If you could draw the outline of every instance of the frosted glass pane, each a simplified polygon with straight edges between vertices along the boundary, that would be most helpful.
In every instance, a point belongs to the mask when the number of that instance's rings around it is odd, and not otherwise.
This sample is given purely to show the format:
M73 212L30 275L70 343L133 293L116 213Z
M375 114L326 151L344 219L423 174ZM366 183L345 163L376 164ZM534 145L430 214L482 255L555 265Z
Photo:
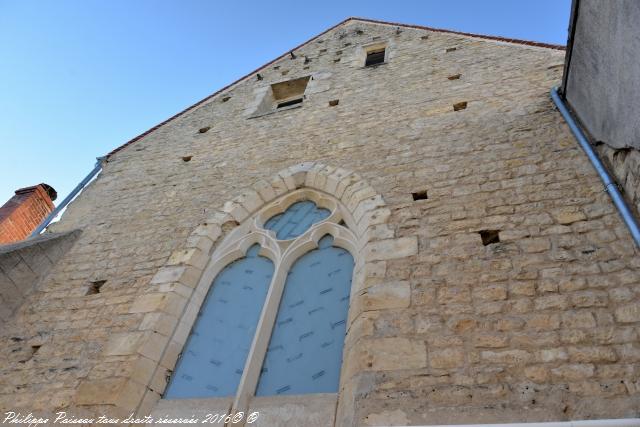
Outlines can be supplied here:
M236 392L239 382L274 270L273 264L269 259L258 256L259 246L255 244L247 253L246 257L234 262L228 266L215 278L196 321L177 367L165 394L165 398L184 398L233 396Z
M337 392L345 333L350 291L354 262L350 253L343 249L331 246L334 239L330 236L325 236L319 243L319 248L304 255L294 264L286 280L284 292L257 389L256 395L296 394Z
M314 202L310 201L301 201L293 204L283 213L273 216L265 223L264 228L275 232L278 239L283 240L291 239L301 235L315 223L319 222L327 218L330 214L329 210L322 208L318 208Z

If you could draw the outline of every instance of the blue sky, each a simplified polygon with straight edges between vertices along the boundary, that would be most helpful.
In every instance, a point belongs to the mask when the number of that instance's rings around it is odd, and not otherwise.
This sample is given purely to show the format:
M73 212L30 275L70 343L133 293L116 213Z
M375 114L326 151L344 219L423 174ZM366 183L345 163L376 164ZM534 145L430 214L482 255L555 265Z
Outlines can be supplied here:
M566 43L571 0L540 0L532 1L498 0L348 1L327 0L312 2L291 1L117 0L62 0L54 1L0 0L0 204L12 196L15 189L45 181L59 191L58 203L92 169L95 159L238 78L348 17L353 16L560 44Z

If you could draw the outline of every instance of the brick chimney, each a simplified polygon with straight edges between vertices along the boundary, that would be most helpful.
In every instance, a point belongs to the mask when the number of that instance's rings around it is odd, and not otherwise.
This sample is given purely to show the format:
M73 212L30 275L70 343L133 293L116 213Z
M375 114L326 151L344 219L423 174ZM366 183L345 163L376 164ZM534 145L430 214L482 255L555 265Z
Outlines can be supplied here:
M15 195L0 208L0 244L10 243L22 240L29 236L32 231L39 225L54 208L53 202L57 196L56 191L49 185L42 183L37 185L20 189L15 191Z

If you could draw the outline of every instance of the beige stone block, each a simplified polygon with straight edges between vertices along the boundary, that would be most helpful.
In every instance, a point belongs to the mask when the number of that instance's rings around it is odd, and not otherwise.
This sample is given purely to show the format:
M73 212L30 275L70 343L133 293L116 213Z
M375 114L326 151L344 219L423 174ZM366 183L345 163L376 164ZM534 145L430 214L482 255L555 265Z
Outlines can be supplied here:
M316 162L304 162L292 166L287 169L287 173L292 176L295 182L296 188L303 187L306 181L306 176L309 171L315 166Z
M542 366L527 366L524 371L525 376L530 380L536 383L542 384L547 382L549 378L549 370Z
M574 206L570 206L554 210L551 213L555 220L560 224L565 225L575 223L573 222L583 221L587 219L586 215L578 208Z
M175 293L151 293L141 295L136 298L129 310L129 313L144 313L157 311L161 311L176 317L180 316L186 304L187 299Z
M346 188L340 199L345 205L347 205L352 196L356 193L362 190L366 190L366 189L370 188L366 181L362 180L359 180Z
M227 201L223 207L223 211L233 217L236 221L240 223L245 220L249 216L249 212L239 203L235 201Z
M306 173L304 186L311 188L320 189L316 184L316 179L319 173L320 175L325 168L325 165L317 163L311 167Z
M616 308L615 313L615 318L617 322L624 323L629 323L640 322L640 304L635 303L626 305Z
M537 298L534 300L536 310L541 310L554 309L563 310L568 307L568 300L567 296L563 295L550 295Z
M365 254L364 255L367 262L382 260L396 259L418 254L418 241L416 236L393 239L380 240L368 243L364 249Z
M587 291L583 291L572 293L570 297L572 306L577 307L606 307L608 304L608 294L606 291L591 290Z
M447 322L447 326L453 331L458 334L463 334L469 331L475 330L479 324L475 318L467 316L454 316Z
M237 203L241 205L247 212L252 213L256 211L263 206L265 202L260 196L258 192L249 188L242 191L241 195L233 199Z
M590 311L580 311L578 312L567 312L562 314L562 323L563 327L569 328L584 329L591 329L596 327L596 319Z
M357 341L365 337L373 335L376 320L379 316L380 312L374 311L370 311L359 314L348 326L344 347L346 349L357 343Z
M528 318L526 322L526 326L528 329L541 330L554 330L560 328L560 316L557 314L533 314Z
M569 359L567 352L562 348L555 348L551 349L546 349L540 350L537 354L539 360L544 363L548 363L561 361L565 361Z
M365 211L360 219L357 224L357 229L360 234L364 233L367 228L379 224L384 224L388 222L391 212L389 208L383 207L385 208L378 208L374 210L370 211Z
M428 350L429 363L432 368L439 369L448 369L462 367L465 362L465 353L463 348L444 348L446 349Z
M375 225L369 227L364 231L363 236L363 241L372 241L388 239L394 238L395 234L394 230L390 228L387 224L381 224Z
M481 351L481 359L488 363L494 363L508 365L522 365L528 363L533 359L533 355L529 352L524 350L506 350L502 351Z
M156 362L160 361L169 341L168 337L156 332L150 331L145 333L145 336L138 350L139 354Z
M209 254L213 245L213 241L209 237L205 236L193 235L193 234L188 237L186 242L183 248L195 248L201 250L205 254Z
M357 217L356 213L358 206L362 203L366 201L376 203L380 206L384 205L384 203L381 196L377 194L375 190L371 186L367 185L361 189L351 194L348 199L344 202L349 211L354 212L354 217L358 218Z
M362 291L358 297L362 302L363 311L378 310L396 308L404 308L409 307L411 292L409 282L405 281L400 281L396 282L386 282L371 286Z
M129 308L129 313L144 313L158 311L162 311L166 305L166 301L168 297L168 294L162 293L151 293L147 294L139 295L133 302L130 309Z
M260 196L265 202L269 202L275 199L277 196L273 188L266 180L260 180L254 184L253 187L254 190L257 191Z
M381 195L374 194L373 196L359 201L352 210L354 219L355 219L356 223L360 222L367 212L370 212L385 206L385 203Z
M256 412L260 415L255 421L245 425L256 427L298 426L311 427L320 427L333 426L335 418L337 401L337 393L278 396L264 396L254 397L251 401L248 413Z
M526 253L535 253L544 252L550 250L551 246L550 239L546 238L528 238L517 241L518 246ZM502 232L501 234L501 240L502 238Z
M354 173L346 177L339 182L336 188L334 195L337 198L341 200L347 188L351 187L361 181L363 179L359 175Z
M207 220L206 219L207 224L216 225L220 227L224 224L230 221L234 221L234 219L229 213L221 211L216 211L208 215Z
M152 312L144 315L144 317L138 329L142 331L148 330L152 330L168 336L172 334L178 323L178 318L162 312Z
M602 346L589 346L585 347L572 347L568 348L569 355L571 362L583 363L594 362L614 362L618 360L618 358L613 348Z
M426 367L427 362L426 347L424 342L420 340L414 340L398 337L393 337L389 338L381 338L377 339L369 338L361 340L347 352L344 369L347 379L357 372L366 371L378 371L412 369L416 369Z
M286 170L285 170L278 173L279 177L281 178L285 185L288 191L290 191L294 190L299 187L298 186L295 180L290 171Z
M137 383L145 385L149 383L157 367L158 363L151 359L141 356L139 356L134 363L134 367L131 375L131 379Z
M104 379L86 379L80 383L73 400L76 405L115 405L118 401L121 394L120 392L124 387L128 380L125 378L108 378Z
M193 322L180 321L177 326L174 334L172 337L178 344L183 345L185 344L190 332L193 325Z
M494 301L503 300L507 299L507 284L491 284L489 285L477 285L473 290L473 295L474 299L486 301Z
M138 417L144 417L149 416L161 398L161 395L151 390L147 390L144 396L140 405L137 410L136 415Z
M580 380L594 376L595 369L594 365L590 364L565 364L567 365L562 365L556 368L551 369L551 374L559 379L573 381Z
M162 366L158 366L158 367L154 373L149 384L149 389L161 395L164 392L169 380L171 372L167 369Z
M125 333L119 333L111 335L103 350L103 355L107 356L130 355L136 353L144 337L144 332L127 332Z
M209 260L209 254L197 248L185 248L183 249L179 249L173 252L169 258L166 264L168 266L187 265L195 267L199 269L203 269Z
M133 412L141 402L147 390L146 385L140 384L129 379L124 385L122 389L118 393L118 398L115 403L117 407L121 408L128 412Z
M170 370L174 370L177 361L180 354L183 350L184 345L177 342L173 340L170 340L167 345L165 349L164 353L160 361L160 365Z
M329 194L335 194L338 186L339 182L348 177L348 176L354 172L340 168L338 168L326 177L325 187L325 191Z
M437 299L438 303L443 305L450 304L462 304L471 302L471 293L469 287L449 286L440 286L437 291Z
M291 190L287 185L283 179L283 178L278 175L271 180L270 183L271 186L276 195L276 197L287 193Z
M200 225L193 231L192 235L205 237L209 238L212 242L216 242L220 235L222 230L221 229L220 224L214 223L205 223Z
M172 283L166 283L157 285L153 290L160 293L172 293L177 295L187 300L188 300L193 292L193 289L180 283Z
M481 348L502 348L508 346L508 336L502 334L482 333L474 337L474 346Z
M198 283L202 273L201 270L194 267L185 265L186 266L172 266L162 267L153 277L150 283L151 285L177 282L194 289Z

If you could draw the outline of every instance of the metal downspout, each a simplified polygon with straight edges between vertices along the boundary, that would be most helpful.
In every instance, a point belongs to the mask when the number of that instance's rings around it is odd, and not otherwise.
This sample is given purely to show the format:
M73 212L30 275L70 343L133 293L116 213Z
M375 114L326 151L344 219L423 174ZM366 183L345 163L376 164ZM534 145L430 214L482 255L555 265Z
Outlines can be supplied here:
M34 237L40 234L50 223L70 202L88 183L102 168L102 161L105 157L99 157L94 168L52 212L45 218L31 234L29 237Z
M578 126L558 92L558 88L554 87L551 91L551 97L567 123L579 144L582 148L596 170L613 202L617 208L623 220L628 228L637 247L640 248L640 227L632 212L618 189L616 182L612 179L609 173L580 128Z

